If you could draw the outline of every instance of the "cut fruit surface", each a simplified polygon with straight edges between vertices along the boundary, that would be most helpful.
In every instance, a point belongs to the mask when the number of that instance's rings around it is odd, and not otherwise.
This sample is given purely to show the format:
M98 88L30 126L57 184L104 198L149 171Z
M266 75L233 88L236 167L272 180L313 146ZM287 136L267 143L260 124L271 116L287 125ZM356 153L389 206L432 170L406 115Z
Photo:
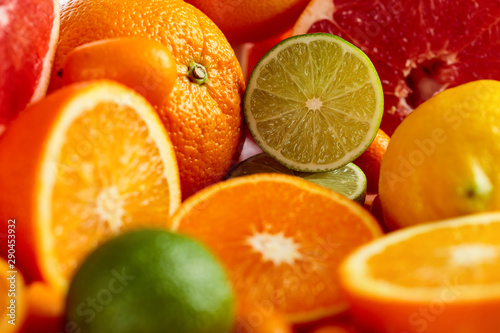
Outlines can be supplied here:
M259 174L228 180L210 187L187 199L171 220L173 230L191 235L208 245L219 257L227 268L235 289L240 311L250 304L272 306L293 322L305 322L327 316L345 310L345 303L339 292L337 281L337 268L344 257L357 247L381 235L379 226L370 214L359 205L328 189L293 176L278 174Z
M383 84L385 101L385 112L381 128L390 136L402 120L417 106L441 90L479 79L500 79L500 44L497 37L500 26L500 2L487 0L450 0L432 1L410 0L312 0L292 29L294 35L309 33L325 32L340 36L363 50L373 62ZM452 7L453 14L449 15Z
M61 31L54 63L49 91L54 91L62 86L63 80L58 74L63 67L66 58L70 52L81 45L105 39L135 37L148 39L161 43L170 50L176 61L177 76L171 92L156 109L173 143L179 168L183 199L197 191L222 179L227 172L237 163L242 148L244 137L244 123L241 107L241 100L245 87L242 70L231 46L220 30L208 17L195 7L181 0L72 0L64 3L61 7ZM138 91L148 90L155 84L148 75L134 88ZM141 51L134 47L128 52L140 55Z
M0 142L0 183L3 190L0 196L0 215L5 222L8 216L15 216L19 219L18 230L23 236L17 243L21 267L29 280L42 279L61 290L66 289L68 280L82 259L101 242L122 231L143 226L162 226L180 203L180 189L178 172L174 151L163 125L151 105L141 96L131 90L111 81L91 81L84 84L76 84L60 90L26 110L9 128Z
M409 228L392 233L355 251L341 267L341 281L351 303L351 311L357 321L374 332L427 332L431 333L444 332L454 333L465 332L478 332L493 333L499 331L498 312L500 308L500 274L498 268L500 257L500 246L497 239L500 234L500 213L488 213Z
M355 201L363 205L365 200L367 183L366 178L362 170L352 163L349 163L332 171L321 173L306 173L293 171L285 167L265 153L261 153L250 158L242 162L231 171L229 177L237 177L260 173L279 173L297 176L330 189L345 196L350 199Z
M376 71L368 58L358 49L340 38L327 34L312 34L289 38L278 44L266 54L253 69L244 98L244 111L250 131L257 144L266 152L288 168L304 172L314 172L329 171L346 164L358 157L370 144L376 135L383 110L383 98L382 89Z
M30 103L38 101L44 96L49 82L51 67L59 33L59 0L2 0L0 6L0 134L4 131L9 122Z

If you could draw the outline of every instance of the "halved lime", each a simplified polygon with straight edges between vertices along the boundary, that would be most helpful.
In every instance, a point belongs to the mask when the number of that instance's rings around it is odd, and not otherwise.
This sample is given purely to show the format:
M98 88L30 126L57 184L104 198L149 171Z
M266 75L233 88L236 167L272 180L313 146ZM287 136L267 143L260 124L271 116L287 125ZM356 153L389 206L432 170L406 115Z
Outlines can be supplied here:
M330 34L316 33L288 38L275 46L260 60L251 73L243 103L244 113L251 133L256 142L265 152L290 169L306 172L317 172L333 170L352 161L366 150L376 135L383 112L383 93L381 83L373 64L362 51L339 37Z
M320 173L307 173L290 170L279 163L266 153L262 153L251 157L237 165L231 172L229 178L244 176L259 173L280 173L294 175L328 188L349 198L363 205L365 200L367 183L365 175L361 169L352 163L349 163L332 171Z

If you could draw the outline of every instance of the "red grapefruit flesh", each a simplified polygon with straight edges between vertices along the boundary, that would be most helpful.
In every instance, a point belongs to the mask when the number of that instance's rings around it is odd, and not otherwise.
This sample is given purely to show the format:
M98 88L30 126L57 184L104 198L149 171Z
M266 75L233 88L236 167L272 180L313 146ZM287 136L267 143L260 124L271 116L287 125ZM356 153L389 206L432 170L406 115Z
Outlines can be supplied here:
M493 79L500 80L500 1L478 0L312 0L295 25L293 35L316 32L325 32L337 35L356 45L368 55L374 64L382 81L385 97L385 112L381 128L390 136L399 124L414 108L440 91L468 82L480 79Z
M52 62L59 31L59 0L0 0L0 135L9 122L29 104L38 100L44 96L48 85Z

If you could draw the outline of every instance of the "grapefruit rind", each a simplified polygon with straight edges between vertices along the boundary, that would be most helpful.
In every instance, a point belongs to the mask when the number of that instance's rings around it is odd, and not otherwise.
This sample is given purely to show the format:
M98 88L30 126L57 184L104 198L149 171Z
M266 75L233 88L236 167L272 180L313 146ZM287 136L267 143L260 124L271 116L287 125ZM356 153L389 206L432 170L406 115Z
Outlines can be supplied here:
M149 137L155 142L164 165L164 174L168 182L170 198L169 207L170 214L176 211L180 204L180 188L178 171L173 147L166 131L158 115L142 96L122 86L111 81L102 80L98 83L85 87L75 96L65 101L63 109L59 114L53 125L50 136L47 141L39 172L36 194L38 198L37 211L39 222L37 228L38 242L42 248L38 255L43 277L54 286L61 290L66 290L68 286L68 280L58 273L56 260L53 254L54 244L51 232L52 218L52 195L55 184L58 161L58 157L65 142L65 136L72 123L82 116L82 113L93 108L98 104L106 102L130 107L135 110L148 127Z
M243 109L245 118L250 132L255 141L263 151L270 155L283 165L292 170L303 172L323 172L333 170L355 160L358 157L367 149L375 138L382 119L384 108L384 101L382 85L374 66L368 57L362 51L352 44L337 36L324 33L312 33L308 34L295 36L285 39L276 45L261 58L254 68L249 78L243 101ZM376 101L372 119L369 119L369 130L362 142L354 149L348 152L341 158L326 164L309 163L302 163L294 161L286 157L279 151L270 146L258 131L255 118L251 111L251 101L254 90L258 88L257 81L264 66L272 60L276 58L278 54L289 46L298 43L310 43L319 40L334 43L341 47L345 54L350 54L354 56L359 60L367 67L371 85L374 88Z
M28 105L37 101L41 99L45 95L50 81L50 77L52 69L52 65L54 60L57 43L59 35L60 21L60 9L59 0L53 0L54 4L54 17L53 24L50 36L49 47L47 52L42 62L42 69L39 80L38 84L35 89L32 98L29 102Z
M484 227L493 223L500 225L500 213L495 212L470 215L458 218L410 227L396 231L361 247L349 256L340 267L341 280L345 288L350 294L363 295L363 298L378 299L387 302L395 301L404 302L430 302L441 297L444 286L436 287L416 287L406 288L387 281L383 281L372 277L366 264L371 257L384 251L385 247L403 242L417 235L432 234L433 231L441 229L449 229L451 236L453 229L473 225ZM500 280L498 284L485 286L475 285L460 285L460 302L494 299L498 300L500 296Z

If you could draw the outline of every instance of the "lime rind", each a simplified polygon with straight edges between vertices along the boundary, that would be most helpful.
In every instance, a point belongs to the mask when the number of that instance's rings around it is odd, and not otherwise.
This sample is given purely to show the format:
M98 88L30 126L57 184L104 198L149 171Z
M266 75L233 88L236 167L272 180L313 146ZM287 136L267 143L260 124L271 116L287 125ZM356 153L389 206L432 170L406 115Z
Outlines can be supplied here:
M321 33L317 33L291 37L274 46L256 65L250 76L244 98L243 109L249 129L256 142L263 150L289 169L304 172L320 172L331 171L352 161L362 154L374 140L383 115L383 94L381 82L373 65L367 56L358 48L337 36ZM349 63L361 63L357 70L365 68L366 82L363 86L370 85L373 89L374 109L366 119L357 119L364 105L349 109L348 100L346 106L347 111L341 110L310 116L309 111L315 107L315 99L310 97L319 95L319 91L313 80L306 78L323 76L323 84L325 76L346 75L346 73L339 74L339 63L334 74L320 74L327 70L310 64L316 63L312 60L313 54L306 55L301 43L308 46L319 40L323 45L332 46L328 51L335 57L335 50L342 50L343 58L347 56L351 59ZM309 66L299 57L293 60L286 70L279 70L289 48L298 45L300 46L288 54L299 53L308 58ZM312 135L301 135L309 129L328 128L329 133L337 140L323 140L319 144L316 137L321 137L318 130ZM287 82L288 86L273 87L272 83L260 77L272 75L275 82ZM269 118L263 118L267 107L277 111ZM339 84L334 99L342 99L341 89L346 88ZM259 100L263 100L266 108L259 108L254 104ZM275 149L285 141L291 149ZM353 144L355 148L347 150L341 146ZM324 108L332 108L327 99ZM356 135L345 135L347 131L354 131ZM304 71L305 78L300 76L300 70ZM331 69L336 61L329 61ZM361 91L358 98L366 98ZM346 90L344 95L354 92ZM267 65L273 63L270 69ZM338 152L344 149L344 154ZM316 154L310 151L316 149ZM282 60L277 61L280 55ZM270 70L276 67L276 71Z
M313 173L299 172L291 170L282 165L273 158L265 153L252 156L239 164L229 174L228 178L232 178L246 176L258 173L278 173L296 176L330 189L345 196L350 199L356 201L363 206L366 196L367 181L365 175L362 170L353 163L349 163L334 170L322 173Z

